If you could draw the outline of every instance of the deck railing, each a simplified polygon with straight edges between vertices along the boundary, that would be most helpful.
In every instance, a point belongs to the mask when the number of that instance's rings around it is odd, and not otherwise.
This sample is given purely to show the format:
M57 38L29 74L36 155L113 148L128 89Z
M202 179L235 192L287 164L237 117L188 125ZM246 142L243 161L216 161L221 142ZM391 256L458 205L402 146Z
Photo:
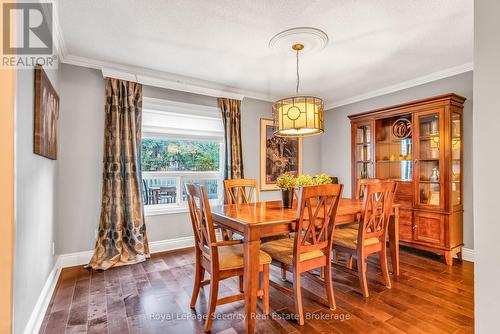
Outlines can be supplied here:
M221 172L217 171L155 171L153 172L142 172L143 186L142 194L144 203L146 209L154 207L155 210L163 208L168 211L168 209L185 207L187 199L184 185L187 183L195 183L205 185L208 198L214 204L218 204L223 197L222 178Z

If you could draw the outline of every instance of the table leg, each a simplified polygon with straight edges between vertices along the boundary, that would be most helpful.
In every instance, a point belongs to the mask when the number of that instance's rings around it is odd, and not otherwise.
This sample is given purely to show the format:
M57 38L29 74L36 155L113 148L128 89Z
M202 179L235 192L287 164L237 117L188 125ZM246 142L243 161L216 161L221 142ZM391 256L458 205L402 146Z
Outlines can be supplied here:
M400 269L399 271L399 208L395 208L394 215L390 220L389 227L389 243L392 265L392 271L395 278L399 276Z
M245 265L244 278L245 303L246 327L246 333L250 334L255 332L255 322L257 297L259 278L259 262L260 240L248 240L245 234L244 243L244 261Z

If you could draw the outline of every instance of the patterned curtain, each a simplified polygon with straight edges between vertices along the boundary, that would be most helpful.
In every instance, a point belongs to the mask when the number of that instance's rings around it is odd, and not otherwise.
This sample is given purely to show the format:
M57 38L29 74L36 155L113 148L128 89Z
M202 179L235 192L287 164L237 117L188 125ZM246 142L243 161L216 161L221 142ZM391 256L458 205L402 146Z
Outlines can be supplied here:
M244 178L243 169L242 149L241 140L241 101L227 98L218 98L218 102L221 110L225 134L225 160L224 179L233 179Z
M142 100L142 84L110 78L106 78L105 95L104 165L103 176L102 204L98 237L93 256L88 267L104 270L114 266L119 266L141 262L150 256L144 220L141 190L141 173L140 164Z

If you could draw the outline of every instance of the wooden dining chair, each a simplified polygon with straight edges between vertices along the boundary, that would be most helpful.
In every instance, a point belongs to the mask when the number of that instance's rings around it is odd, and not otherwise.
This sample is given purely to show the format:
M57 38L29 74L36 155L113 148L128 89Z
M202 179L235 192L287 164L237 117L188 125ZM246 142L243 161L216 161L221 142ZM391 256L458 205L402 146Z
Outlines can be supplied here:
M394 196L397 187L397 183L392 181L381 181L366 185L365 194L363 200L363 207L358 229L347 228L341 229L336 229L333 241L333 248L336 252L347 253L351 256L355 256L357 261L357 267L361 290L365 298L369 296L366 275L367 264L366 261L368 256L375 253L379 253L379 259L383 277L387 288L391 288L387 260L387 230L392 211Z
M230 179L228 180L224 180L225 196L227 204L231 204L250 203L259 201L259 193L257 189L257 181L254 179Z
M257 181L254 179L229 179L224 181L224 188L226 204L243 204L257 202L259 201L259 193L257 187ZM222 232L223 239L228 240L235 238L231 231L222 229L221 232ZM238 239L242 239L242 236L238 235Z
M213 321L216 305L221 305L245 299L244 291L239 294L218 299L219 282L230 277L242 277L244 273L243 245L241 240L235 240L217 241L209 203L204 185L185 184L189 209L195 240L195 253L196 257L194 286L190 306L194 309L200 288L206 285L210 284L210 293L207 319L205 325L205 331L210 332ZM269 266L272 258L261 250L259 258L261 276L261 288L257 294L263 299L263 314L269 314ZM210 274L210 280L204 280L205 271ZM240 290L243 288L240 280Z
M343 185L333 184L306 186L299 189L299 195L297 211L297 220L294 238L287 238L265 243L261 248L272 257L274 265L278 265L293 274L293 291L277 284L272 284L285 293L294 296L295 311L298 315L298 323L303 326L304 320L302 303L300 274L321 267L326 273L323 280L326 291L328 305L332 310L336 308L331 277L331 260L332 239L335 228L335 218L340 197L343 189Z
M367 178L363 179L358 179L358 183L356 195L356 199L358 200L362 200L364 196L366 188L370 184L376 183L385 181L383 179L371 178ZM361 215L357 215L355 221L351 224L343 224L342 228L353 228L357 230L359 226L359 221L361 217Z
M355 198L358 200L362 199L364 195L367 185L384 181L383 179L371 178L361 178L357 180L357 190Z
M257 186L257 181L254 179L230 179L228 180L224 180L225 195L227 204L244 204L258 202L259 200L259 194ZM237 239L242 239L243 237L237 233L233 233L228 230L222 230L222 235L224 240ZM288 234L283 235L271 236L262 238L261 241L263 243L283 238L288 236Z
M383 181L382 179L372 178L359 178L357 181L357 190L355 194L355 199L359 200L363 199L364 193L368 184L378 183ZM339 229L350 228L358 230L359 226L359 222L361 218L361 214L357 214L353 222L349 224L347 223L342 225L338 227ZM353 259L351 254L345 253L347 257L346 263L348 268L351 269L353 268ZM338 261L338 254L336 251L335 256L336 263Z

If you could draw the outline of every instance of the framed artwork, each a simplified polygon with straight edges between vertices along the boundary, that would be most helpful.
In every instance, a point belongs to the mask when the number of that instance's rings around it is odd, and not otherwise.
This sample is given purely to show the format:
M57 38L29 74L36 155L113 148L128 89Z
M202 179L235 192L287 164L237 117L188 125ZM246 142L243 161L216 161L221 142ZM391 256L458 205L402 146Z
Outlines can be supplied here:
M273 135L274 130L273 121L270 119L260 119L260 191L277 190L276 181L277 177L282 174L288 172L296 176L302 174L302 142L300 138L280 137Z
M38 64L35 68L34 117L34 153L48 158L53 160L57 159L58 124L59 112L59 97L42 67Z

